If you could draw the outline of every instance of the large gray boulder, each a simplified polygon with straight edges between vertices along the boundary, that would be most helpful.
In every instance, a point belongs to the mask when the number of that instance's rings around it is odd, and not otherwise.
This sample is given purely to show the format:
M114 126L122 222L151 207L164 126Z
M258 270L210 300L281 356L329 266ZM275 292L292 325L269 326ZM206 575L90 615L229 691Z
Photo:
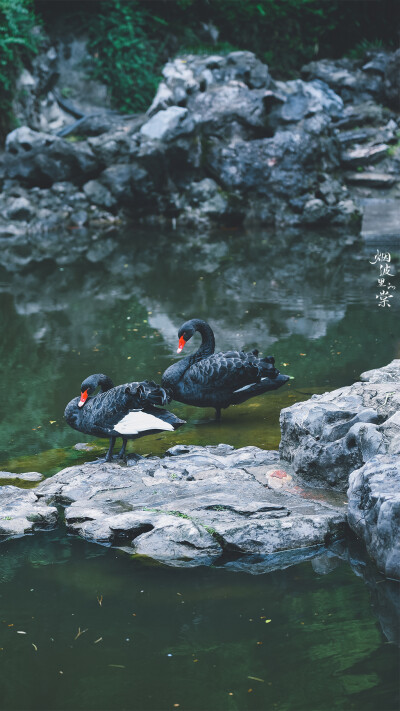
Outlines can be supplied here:
M211 88L233 81L238 81L252 89L268 88L271 81L267 66L257 59L253 53L244 51L231 52L228 56L210 55L186 55L167 62L162 72L164 80L159 86L157 93L148 111L150 116L172 105L185 106L189 100L200 92L204 92Z
M323 395L314 395L309 401L297 403L291 407L282 410L280 418L282 437L280 448L281 457L292 465L296 473L309 482L322 486L327 485L346 491L350 473L378 454L393 453L400 452L400 438L397 431L400 408L400 361L396 360L381 370L370 371L361 375L364 381Z
M173 447L166 458L149 458L127 467L112 463L91 463L65 469L37 488L37 493L48 504L57 502L66 506L65 517L67 529L90 540L121 548L131 553L145 555L173 566L194 566L214 563L224 554L239 556L262 556L322 544L342 534L345 517L345 508L321 501L314 501L310 495L296 493L290 475L279 469L278 454L249 446L238 450L225 445L217 447Z
M375 457L370 460L363 466L352 473L349 482L348 497L349 501L348 514L348 523L357 535L364 543L369 554L376 564L379 570L388 577L400 580L400 457L399 452L395 455L387 455Z
M24 125L8 134L5 146L6 150L5 163L7 178L17 179L31 186L47 186L60 181L70 181L79 180L96 172L99 168L99 163L95 156L86 143L71 143L54 135L33 131Z

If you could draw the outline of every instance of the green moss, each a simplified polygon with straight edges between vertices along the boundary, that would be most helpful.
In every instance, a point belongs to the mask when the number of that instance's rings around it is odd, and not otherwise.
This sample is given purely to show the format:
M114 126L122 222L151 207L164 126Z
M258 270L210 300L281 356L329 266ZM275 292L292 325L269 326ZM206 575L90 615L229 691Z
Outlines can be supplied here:
M400 140L398 140L396 144L390 146L387 150L387 155L390 157L396 156L400 147Z

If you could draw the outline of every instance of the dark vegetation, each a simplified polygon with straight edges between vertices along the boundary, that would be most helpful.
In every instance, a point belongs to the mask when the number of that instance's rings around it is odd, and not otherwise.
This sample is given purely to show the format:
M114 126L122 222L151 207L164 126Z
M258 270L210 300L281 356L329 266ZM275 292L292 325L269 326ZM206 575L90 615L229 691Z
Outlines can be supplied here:
M10 124L11 101L15 79L22 66L29 64L39 47L38 33L32 32L34 26L42 23L50 34L86 33L93 61L87 71L110 86L114 107L124 112L143 112L149 105L160 77L161 67L168 58L182 52L224 52L240 49L250 50L269 65L274 76L282 78L293 76L303 63L319 57L337 57L350 52L361 57L367 48L397 48L399 41L399 23L400 3L396 0L109 0L73 2L65 0L0 0L0 131Z

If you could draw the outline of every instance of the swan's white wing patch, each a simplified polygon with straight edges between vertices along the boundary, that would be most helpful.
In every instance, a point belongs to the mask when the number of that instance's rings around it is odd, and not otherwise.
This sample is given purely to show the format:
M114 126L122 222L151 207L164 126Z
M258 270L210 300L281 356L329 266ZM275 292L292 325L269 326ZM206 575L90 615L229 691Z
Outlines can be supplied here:
M250 384L245 386L234 391L234 393L238 393L239 392L244 391L254 386L257 383L252 383Z
M234 391L236 393L247 390L248 389L252 387L258 383L252 383L250 384L245 386L239 389ZM267 375L266 377L261 378L262 381L268 379L269 379Z
M169 423L162 420L153 415L140 411L131 411L114 426L114 430L123 435L134 435L147 430L166 430L173 431L173 426Z

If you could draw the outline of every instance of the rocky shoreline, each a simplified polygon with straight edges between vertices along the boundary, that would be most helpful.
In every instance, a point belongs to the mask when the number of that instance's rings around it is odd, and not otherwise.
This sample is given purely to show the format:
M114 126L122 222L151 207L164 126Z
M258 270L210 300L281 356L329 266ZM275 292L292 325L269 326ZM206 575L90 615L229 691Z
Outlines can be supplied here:
M91 232L96 231L96 239L104 242L124 223L133 222L205 232L223 225L262 225L309 228L328 225L345 233L360 233L366 239L392 239L399 235L400 122L397 90L400 53L368 52L363 60L323 60L304 66L298 79L284 82L272 79L267 66L249 52L233 52L225 56L185 56L169 61L163 69L163 80L146 115L120 116L105 108L87 105L82 92L73 98L83 117L77 121L62 108L69 104L59 99L66 73L62 69L62 51L52 48L21 76L15 111L21 126L8 134L0 164L0 240L3 251L22 257L43 243L42 258L39 251L35 259L45 259L47 247L57 260L61 232L69 242L72 235L81 247L73 252L75 259L93 249ZM79 63L69 69L79 75ZM104 106L107 98L100 92Z
M137 461L132 458L125 467L117 463L93 462L67 468L28 491L14 486L0 487L3 515L0 525L0 533L5 538L54 527L57 522L57 507L64 506L64 519L67 531L103 545L111 545L133 555L145 556L174 567L218 564L222 559L234 568L259 573L315 556L322 547L344 538L348 525L361 541L380 572L392 579L400 580L400 538L399 534L400 480L399 456L400 452L400 359L385 367L364 373L361 382L297 404L281 412L282 439L280 453L247 446L237 450L228 445L198 447L178 445L170 449L164 458L150 457ZM344 493L348 489L348 513Z

